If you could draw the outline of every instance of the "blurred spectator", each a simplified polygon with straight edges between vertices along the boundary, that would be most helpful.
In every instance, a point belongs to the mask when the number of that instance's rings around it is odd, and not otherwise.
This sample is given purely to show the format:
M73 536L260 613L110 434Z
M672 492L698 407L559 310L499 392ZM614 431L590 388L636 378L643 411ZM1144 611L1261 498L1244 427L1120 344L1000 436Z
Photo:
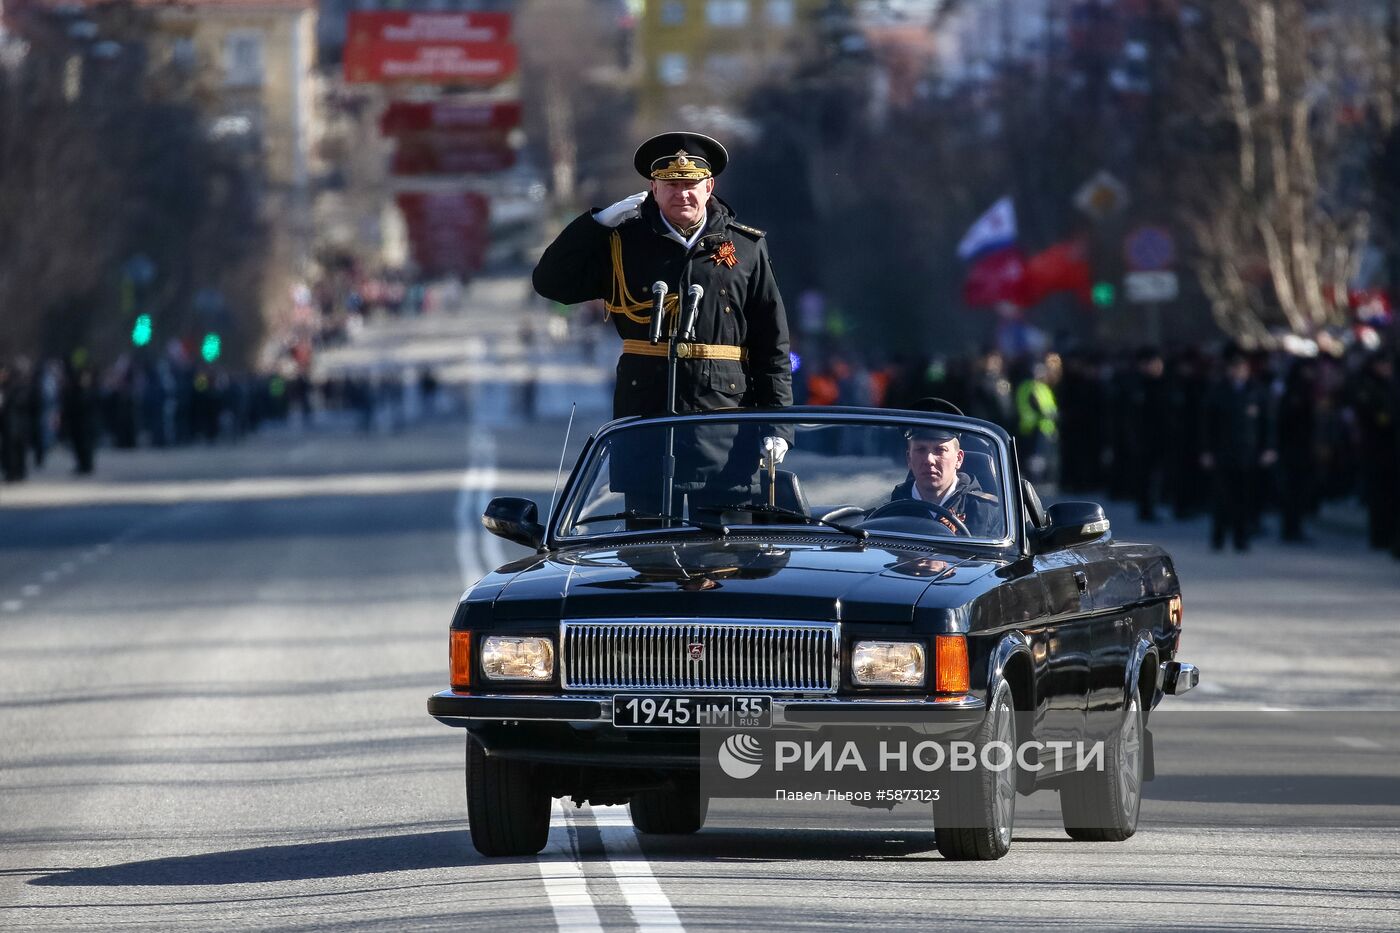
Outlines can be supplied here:
M1167 450L1161 443L1163 430L1168 420L1168 404L1164 377L1165 365L1162 355L1156 348L1146 347L1137 352L1135 372L1126 380L1127 390L1124 400L1125 429L1124 433L1125 447L1118 467L1119 471L1127 474L1140 521L1157 522L1157 506L1161 496Z
M1351 387L1348 402L1358 429L1360 458L1362 463L1361 492L1367 510L1369 543L1372 548L1381 549L1392 547L1396 543L1397 520L1397 485L1400 481L1400 459L1397 455L1397 417L1393 362L1387 353L1376 352L1369 355Z
M1313 359L1301 358L1293 361L1287 372L1278 406L1279 504L1281 523L1281 540L1300 544L1307 540L1303 532L1303 518L1316 512L1319 491L1316 487L1316 479L1320 472L1314 456L1316 445L1316 365Z
M28 450L32 402L30 365L27 359L20 357L11 364L0 363L0 465L5 482L16 482L24 479L27 472Z
M91 367L86 361L72 360L66 375L62 399L62 417L63 431L73 451L75 462L75 473L90 474L94 467L96 436L98 428L98 396L95 376Z
M1272 465L1277 456L1273 447L1268 401L1263 391L1251 377L1250 361L1238 348L1230 348L1224 357L1225 375L1208 393L1202 414L1200 463L1211 479L1212 503L1211 548L1220 551L1228 534L1237 551L1248 551L1251 533L1251 504L1259 467Z
M1049 354L1043 359L1034 361L1024 369L1015 392L1018 449L1025 474L1033 484L1051 486L1057 485L1059 468L1058 407L1053 386L1059 380L1060 363L1058 355Z

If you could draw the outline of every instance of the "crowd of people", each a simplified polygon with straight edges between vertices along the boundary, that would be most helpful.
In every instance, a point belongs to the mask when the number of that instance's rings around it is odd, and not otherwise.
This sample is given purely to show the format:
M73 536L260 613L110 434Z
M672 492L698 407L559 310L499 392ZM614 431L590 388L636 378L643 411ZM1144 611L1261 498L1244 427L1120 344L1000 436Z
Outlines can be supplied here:
M62 444L71 450L74 473L92 473L99 444L106 443L120 450L139 446L168 447L198 442L210 443L241 438L266 419L285 417L295 387L280 378L238 374L217 366L194 365L168 354L144 363L124 354L109 366L98 370L80 350L67 360L47 359L36 364L23 356L0 362L0 474L6 482L22 482L34 468L42 468L53 450Z
M1341 356L1185 349L1167 353L1149 347L1130 352L1050 354L1008 363L997 351L956 359L901 359L878 367L838 355L796 380L797 403L911 408L930 396L948 400L969 415L998 423L1017 439L1023 471L1034 482L1063 494L1101 495L1132 503L1143 522L1211 515L1211 546L1245 550L1262 529L1261 516L1276 511L1279 537L1286 542L1306 543L1308 525L1326 502L1358 500L1364 507L1369 545L1400 555L1400 420L1393 358L1387 350L1357 348Z

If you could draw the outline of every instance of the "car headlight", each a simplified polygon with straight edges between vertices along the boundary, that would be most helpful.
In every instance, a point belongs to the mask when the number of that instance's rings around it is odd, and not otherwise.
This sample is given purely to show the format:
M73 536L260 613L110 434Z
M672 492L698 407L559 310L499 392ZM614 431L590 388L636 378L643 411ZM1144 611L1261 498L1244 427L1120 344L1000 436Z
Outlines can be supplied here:
M551 639L542 637L500 636L486 636L481 643L481 670L488 680L546 681L552 679L554 668L554 648Z
M861 641L854 644L851 664L854 683L861 685L878 685L910 687L924 685L926 676L926 660L924 644L912 642Z

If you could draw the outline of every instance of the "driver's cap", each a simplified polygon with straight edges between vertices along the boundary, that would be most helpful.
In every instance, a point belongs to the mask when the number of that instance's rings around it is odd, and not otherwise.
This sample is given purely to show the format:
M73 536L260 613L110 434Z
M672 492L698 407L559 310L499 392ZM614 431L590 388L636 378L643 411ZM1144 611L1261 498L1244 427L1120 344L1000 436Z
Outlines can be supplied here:
M905 440L923 440L939 442L958 439L958 434L945 427L926 425L909 426L904 432Z

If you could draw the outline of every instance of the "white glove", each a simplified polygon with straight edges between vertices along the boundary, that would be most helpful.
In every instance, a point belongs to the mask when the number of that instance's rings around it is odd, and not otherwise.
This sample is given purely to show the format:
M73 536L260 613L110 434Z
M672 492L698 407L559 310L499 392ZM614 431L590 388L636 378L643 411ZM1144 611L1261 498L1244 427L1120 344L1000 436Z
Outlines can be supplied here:
M648 195L648 191L642 191L624 198L608 207L593 214L593 219L605 227L614 228L626 221L639 216L641 205Z
M789 448L787 441L781 437L775 436L763 437L762 446L766 458L771 451L772 458L777 463L783 462L785 455Z

